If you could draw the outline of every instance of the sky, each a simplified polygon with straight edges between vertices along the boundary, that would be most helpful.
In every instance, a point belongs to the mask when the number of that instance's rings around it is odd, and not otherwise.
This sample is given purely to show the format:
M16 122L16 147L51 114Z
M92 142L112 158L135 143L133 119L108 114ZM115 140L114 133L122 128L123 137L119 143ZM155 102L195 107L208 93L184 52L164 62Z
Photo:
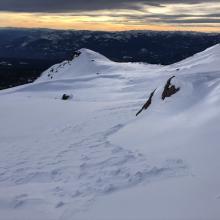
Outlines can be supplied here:
M120 31L127 30L160 30L173 31L178 30L189 31L220 32L220 0L161 0L0 0L0 27L14 27L37 28L69 29L88 30Z

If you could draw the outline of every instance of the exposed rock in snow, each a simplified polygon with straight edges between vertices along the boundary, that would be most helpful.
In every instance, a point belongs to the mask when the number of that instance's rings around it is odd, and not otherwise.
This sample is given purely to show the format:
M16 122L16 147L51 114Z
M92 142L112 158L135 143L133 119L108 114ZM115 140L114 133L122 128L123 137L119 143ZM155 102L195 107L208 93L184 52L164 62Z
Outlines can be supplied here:
M71 95L63 94L62 99L63 100L67 100L71 98Z
M151 104L152 102L152 98L156 90L156 88L150 95L147 101L143 106L137 113L136 116L138 116L142 111L147 109Z
M162 97L162 100L164 100L164 99L169 97L173 95L179 91L180 89L180 87L176 88L174 84L173 86L171 83L171 80L176 76L173 76L169 78L165 86L161 97Z

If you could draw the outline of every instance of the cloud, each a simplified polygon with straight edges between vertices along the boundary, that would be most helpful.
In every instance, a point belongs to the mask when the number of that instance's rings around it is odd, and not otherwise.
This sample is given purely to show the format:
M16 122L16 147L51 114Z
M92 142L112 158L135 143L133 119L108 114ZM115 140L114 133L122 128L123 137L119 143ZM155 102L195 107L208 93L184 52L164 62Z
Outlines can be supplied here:
M200 3L219 2L219 0L211 0L207 1L203 0L0 0L0 11L23 12L40 12L55 13L87 11L103 10L118 9L135 9L140 10L145 5L160 7L166 4L195 4Z
M142 23L149 22L149 21L153 23L171 23L175 24L188 23L220 23L220 13L216 13L212 14L171 14L173 15L165 14L157 14L137 15L128 15L126 16L127 20L133 21L137 21ZM118 15L113 15L116 16L120 16Z
M220 4L219 0L0 0L0 17L2 16L0 23L0 26L3 26L4 11L7 14L11 13L18 17L18 13L22 17L28 18L30 14L35 19L38 24L40 21L42 26L52 27L50 23L60 23L60 26L72 24L74 28L80 22L80 27L85 25L87 29L92 29L96 25L109 27L118 26L124 26L124 28L130 26L137 28L152 26L167 26L180 28L186 26L190 27L191 25L195 27L203 26L204 27L210 27L214 26L220 28ZM6 20L4 26L9 25L9 24ZM23 19L22 21L20 26L24 25Z
M212 24L217 23L215 24L220 24L220 18L214 18L216 19L210 18L198 18L196 19L183 19L175 20L177 19L171 20L166 20L166 23L175 24L185 24L190 23L194 24L198 23L205 24Z

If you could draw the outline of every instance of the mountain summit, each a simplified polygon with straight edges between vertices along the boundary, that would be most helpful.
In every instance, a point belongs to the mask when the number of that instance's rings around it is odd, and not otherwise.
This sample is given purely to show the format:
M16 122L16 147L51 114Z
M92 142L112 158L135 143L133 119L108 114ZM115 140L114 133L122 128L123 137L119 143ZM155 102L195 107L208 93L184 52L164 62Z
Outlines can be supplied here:
M73 55L73 59L68 61L65 61L59 64L57 64L45 71L37 81L37 82L41 81L54 80L60 79L71 78L78 76L87 75L89 75L93 73L97 73L98 74L101 69L107 69L106 65L107 65L112 62L111 61L102 55L88 49L81 49L79 50L74 52Z

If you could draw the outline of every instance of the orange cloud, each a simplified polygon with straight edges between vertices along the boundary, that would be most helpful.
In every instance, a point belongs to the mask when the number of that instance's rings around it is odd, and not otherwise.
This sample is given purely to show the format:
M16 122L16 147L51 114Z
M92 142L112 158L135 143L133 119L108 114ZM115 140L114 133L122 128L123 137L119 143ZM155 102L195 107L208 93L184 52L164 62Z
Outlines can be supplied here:
M99 16L88 16L90 15L82 16L78 15L70 16L72 15L52 14L41 14L33 13L35 14L27 13L14 13L0 12L0 27L12 27L35 28L41 28L64 29L91 30L113 31L134 30L147 30L170 31L193 31L216 32L220 32L220 27L216 26L211 26L199 25L195 26L191 25L184 26L170 25L161 23L155 24L148 23L134 22L126 20L126 17L121 16L111 16L111 14L101 14L101 12Z

